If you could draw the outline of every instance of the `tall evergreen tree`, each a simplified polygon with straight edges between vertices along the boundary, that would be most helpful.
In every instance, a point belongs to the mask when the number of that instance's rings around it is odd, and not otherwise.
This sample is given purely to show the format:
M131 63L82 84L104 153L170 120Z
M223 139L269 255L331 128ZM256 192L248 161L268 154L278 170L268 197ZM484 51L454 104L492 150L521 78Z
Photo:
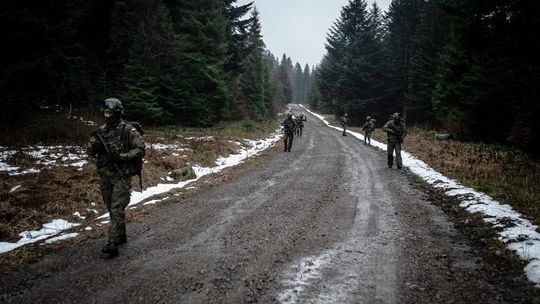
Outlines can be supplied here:
M390 85L389 96L393 101L395 110L402 112L406 120L410 103L406 97L409 90L412 63L412 59L416 50L417 44L416 36L418 31L418 24L421 19L421 6L422 0L393 0L389 6L386 41L387 60L390 68L389 73L390 77L389 82Z
M225 63L225 68L226 72L231 73L233 77L238 76L241 72L242 60L252 51L249 46L248 42L249 38L249 27L252 21L250 18L244 18L247 13L253 8L253 2L251 2L241 5L236 6L237 0L223 0L224 4L224 13L227 20L226 33L227 31L227 59Z
M163 107L169 97L162 92L162 85L171 74L171 66L175 65L174 55L176 50L175 34L168 8L160 0L146 1L145 18L140 20L129 54L129 59L124 69L125 73L124 78L125 88L121 93L120 98L125 101L128 117L140 121L154 123L171 121L172 113L167 113Z
M293 103L297 103L297 104L302 102L303 82L303 73L301 65L297 62L294 67L293 74Z
M433 1L421 3L420 18L418 28L415 40L417 46L414 54L412 55L409 82L406 97L409 109L408 114L408 122L432 125L436 122L433 111L432 101L433 91L435 87L436 75L442 50L447 45L449 22L447 15L443 10L440 0L431 0Z
M303 71L302 80L303 85L302 88L303 88L301 94L300 99L300 103L308 103L310 89L312 85L312 77L310 68L308 64L306 64Z
M164 84L164 93L169 97L164 105L165 109L174 116L175 121L195 125L208 125L223 117L228 117L229 104L231 96L226 81L224 67L227 56L226 29L226 20L223 13L223 2L216 0L202 0L200 1L187 1L176 8L181 12L181 16L175 25L178 47L176 54L176 61L175 70Z
M255 7L250 18L251 22L249 27L248 46L251 51L249 55L245 59L243 63L243 68L244 72L240 80L242 96L246 103L248 108L248 112L251 117L260 120L267 118L266 92L268 83L268 79L266 65L264 59L264 43L262 39L261 28L258 11Z
M287 104L293 102L293 89L291 77L292 71L292 64L290 59L284 53L280 65L279 74L279 78L283 89L284 101Z

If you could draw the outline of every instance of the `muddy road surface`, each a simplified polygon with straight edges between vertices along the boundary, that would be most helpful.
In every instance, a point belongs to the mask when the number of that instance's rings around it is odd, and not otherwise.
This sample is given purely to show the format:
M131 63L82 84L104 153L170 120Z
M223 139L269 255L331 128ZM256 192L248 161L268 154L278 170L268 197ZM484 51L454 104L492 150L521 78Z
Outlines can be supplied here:
M388 169L384 152L364 145L352 136L342 136L340 131L329 128L308 113L303 136L295 139L291 153L277 152L251 168L233 176L228 182L215 186L182 202L165 204L154 209L144 220L128 224L128 243L122 246L120 255L113 259L104 259L99 252L105 239L91 240L47 254L38 262L0 277L0 302L17 303L530 303L539 302L527 291L521 291L489 276L481 256L476 255L471 240L455 228L438 206L429 200L427 194L415 186L406 170Z

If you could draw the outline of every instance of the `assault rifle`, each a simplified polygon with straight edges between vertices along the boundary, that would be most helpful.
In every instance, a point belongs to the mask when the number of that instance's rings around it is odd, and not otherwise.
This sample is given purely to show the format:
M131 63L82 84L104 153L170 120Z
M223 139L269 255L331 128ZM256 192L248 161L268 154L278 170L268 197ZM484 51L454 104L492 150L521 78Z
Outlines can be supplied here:
M112 160L112 154L109 148L99 130L95 130L93 133L99 140L106 154L107 162L110 163L118 174L123 184L129 192L130 188L128 184L125 180L123 176L122 172L119 167L115 160Z

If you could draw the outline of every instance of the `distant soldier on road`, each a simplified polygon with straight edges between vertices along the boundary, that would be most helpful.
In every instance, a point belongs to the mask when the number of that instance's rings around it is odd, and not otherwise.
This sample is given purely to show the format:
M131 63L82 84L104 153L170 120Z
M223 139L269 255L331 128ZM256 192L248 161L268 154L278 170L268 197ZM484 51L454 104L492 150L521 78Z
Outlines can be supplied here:
M297 126L296 123L295 119L293 119L293 117L292 113L288 113L287 118L283 121L281 125L283 126L284 132L284 152L291 152L292 143L294 138L294 133Z
M366 117L366 121L364 124L362 129L364 132L364 143L365 145L369 144L370 146L371 142L371 135L373 132L375 128L375 119L373 119L369 116Z
M396 155L396 162L397 168L402 169L401 146L407 134L406 128L401 117L400 113L395 113L391 116L391 120L386 123L382 129L383 131L387 133L387 147L388 165L389 169L393 167L393 156L394 150Z
M300 114L299 116L296 116L295 120L297 125L296 134L297 136L301 137L303 132L304 125L303 122L306 121L306 118L304 114Z
M100 180L100 188L103 200L106 205L110 215L110 221L108 241L101 251L113 257L118 255L118 246L127 242L125 220L125 209L130 202L131 172L131 165L133 160L140 159L144 156L145 146L142 136L134 126L122 120L123 108L119 99L109 98L103 101L101 110L107 122L92 133L87 151L91 159L95 161Z
M346 112L340 119L341 127L342 125L343 131L342 136L347 136L346 131L346 129L349 123L348 115Z

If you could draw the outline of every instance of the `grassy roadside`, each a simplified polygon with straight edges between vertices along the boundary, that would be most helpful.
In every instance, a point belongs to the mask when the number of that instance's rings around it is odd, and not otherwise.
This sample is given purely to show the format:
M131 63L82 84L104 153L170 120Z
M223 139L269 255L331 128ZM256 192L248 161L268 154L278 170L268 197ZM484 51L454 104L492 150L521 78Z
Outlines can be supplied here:
M502 202L510 205L516 210L527 217L536 225L540 225L540 209L537 204L540 199L540 165L524 153L514 148L488 144L453 141L441 141L434 139L435 132L414 127L408 129L409 133L406 139L403 149L422 160L441 173L449 177L457 180L464 185L481 191ZM374 140L385 142L387 135L378 128L373 135ZM360 128L353 128L356 132L361 132Z
M92 164L88 164L81 169L59 165L51 167L42 166L40 173L13 176L0 171L0 241L18 241L20 231L40 229L42 224L61 217L69 221L81 223L80 229L90 225L97 230L95 216L106 212L99 193L99 179ZM236 151L240 146L239 142L243 139L256 139L265 138L278 128L278 122L257 123L250 121L227 123L211 128L194 128L164 127L147 129L145 136L147 146L146 163L143 168L144 187L149 187L161 183L179 182L184 177L167 173L195 165L213 166L218 156L226 156ZM24 169L35 167L37 159L21 151L7 159L7 164L16 165ZM156 144L164 144L177 148L169 149L159 148ZM137 191L139 183L134 180L132 184ZM83 218L72 214L78 211ZM13 186L19 186L15 191Z
M507 203L534 223L540 226L540 209L538 205L540 198L540 165L525 153L515 148L489 144L461 142L452 140L448 141L440 141L435 139L435 131L429 131L416 127L408 128L408 133L403 149L422 160L439 172L458 181L464 185L478 190L487 194L503 203ZM386 143L386 134L380 129L376 129L372 138L382 143ZM336 127L341 125L334 115L323 115L328 122ZM361 127L352 127L351 130L363 134Z

